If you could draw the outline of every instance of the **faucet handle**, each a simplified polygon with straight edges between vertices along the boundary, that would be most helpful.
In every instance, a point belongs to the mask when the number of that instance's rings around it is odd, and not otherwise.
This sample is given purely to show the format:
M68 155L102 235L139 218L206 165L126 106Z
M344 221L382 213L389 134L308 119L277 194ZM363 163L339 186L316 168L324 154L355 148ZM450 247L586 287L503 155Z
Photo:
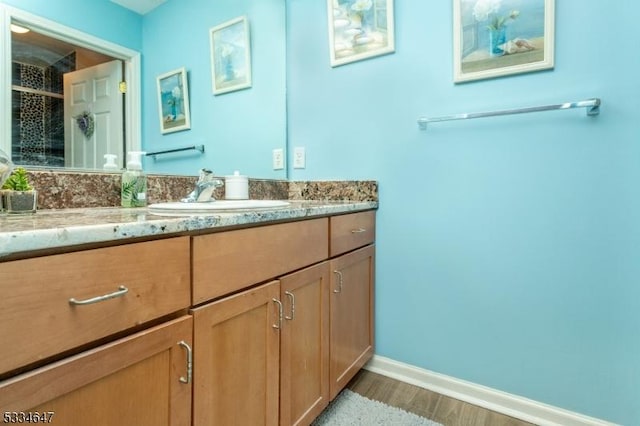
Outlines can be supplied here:
M210 179L202 183L198 183L196 189L197 193L196 198L196 202L202 202L215 201L215 198L213 196L215 189L224 185L224 180L212 176Z
M214 172L210 170L205 168L203 168L199 171L199 175L198 179L197 184L204 183L208 181L212 178L214 177Z
M216 177L212 171L208 169L202 168L199 173L199 176L194 189L189 195L181 200L181 202L189 203L194 202L202 202L211 201L214 190L218 187L222 186L224 183L221 179Z

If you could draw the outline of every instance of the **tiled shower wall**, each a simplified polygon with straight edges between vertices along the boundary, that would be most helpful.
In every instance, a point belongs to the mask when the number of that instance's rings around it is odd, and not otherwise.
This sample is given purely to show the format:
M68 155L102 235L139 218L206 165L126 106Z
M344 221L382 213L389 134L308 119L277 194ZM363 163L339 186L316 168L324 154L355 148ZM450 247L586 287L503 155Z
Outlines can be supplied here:
M64 166L64 102L61 98L12 90L12 159L17 164L48 166ZM63 74L75 69L75 53L71 53L52 65L45 67L13 62L12 67L12 85L59 94L63 95Z

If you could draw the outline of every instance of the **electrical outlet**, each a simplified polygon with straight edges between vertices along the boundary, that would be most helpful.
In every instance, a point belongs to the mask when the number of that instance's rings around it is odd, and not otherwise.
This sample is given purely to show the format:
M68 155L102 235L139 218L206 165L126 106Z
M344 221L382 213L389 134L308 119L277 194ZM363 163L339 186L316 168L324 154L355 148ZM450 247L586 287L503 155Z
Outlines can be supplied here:
M284 156L283 149L279 148L281 149L273 149L272 155L273 169L276 170L280 170L284 169Z
M306 164L306 159L305 148L303 147L295 147L294 150L293 168L296 169L304 169Z

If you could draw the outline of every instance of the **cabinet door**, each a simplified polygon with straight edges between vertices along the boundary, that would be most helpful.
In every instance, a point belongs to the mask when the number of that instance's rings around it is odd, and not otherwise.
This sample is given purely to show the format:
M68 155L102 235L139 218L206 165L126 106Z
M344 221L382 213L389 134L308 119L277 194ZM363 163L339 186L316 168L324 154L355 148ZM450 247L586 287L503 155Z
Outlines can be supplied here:
M50 413L51 423L68 426L174 425L186 426L191 424L191 387L188 362L191 343L192 329L192 317L186 316L178 319L16 377L0 383L0 412L27 412Z
M361 367L370 359L373 354L374 286L374 245L370 245L363 248L331 260L330 311L330 396L332 400L342 390Z
M281 278L281 299L284 306L285 319L281 333L281 354L280 425L309 425L328 404L329 396L329 262L324 262Z
M220 300L192 310L194 317L194 425L278 425L279 386L279 329L281 325L279 303L279 281L269 283Z

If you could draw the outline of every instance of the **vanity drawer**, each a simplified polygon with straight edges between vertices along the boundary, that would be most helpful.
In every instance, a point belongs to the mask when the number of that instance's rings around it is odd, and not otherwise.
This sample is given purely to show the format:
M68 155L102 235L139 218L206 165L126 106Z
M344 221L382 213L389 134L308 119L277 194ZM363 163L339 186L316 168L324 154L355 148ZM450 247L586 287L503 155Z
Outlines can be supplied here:
M250 228L193 237L193 303L198 304L242 289L328 258L328 218L309 220Z
M188 307L190 303L190 245L189 236L166 239L0 263L0 291L3 296L3 306L0 310L0 374L37 361Z
M371 243L375 241L375 211L364 211L366 212L355 213L330 217L330 256L332 257Z

